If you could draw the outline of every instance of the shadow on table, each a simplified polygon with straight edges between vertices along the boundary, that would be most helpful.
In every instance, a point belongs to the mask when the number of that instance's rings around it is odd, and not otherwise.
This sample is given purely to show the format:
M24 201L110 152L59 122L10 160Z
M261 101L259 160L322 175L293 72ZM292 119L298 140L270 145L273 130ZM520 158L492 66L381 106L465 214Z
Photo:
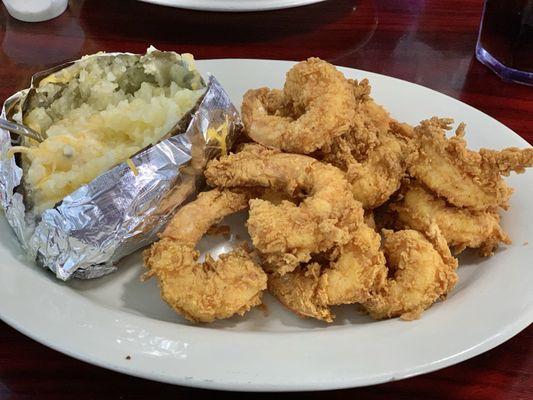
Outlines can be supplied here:
M307 6L273 11L238 13L221 13L186 10L134 1L81 0L77 2L71 2L67 11L59 17L42 23L30 24L14 20L0 7L0 23L6 22L4 34L0 29L1 50L0 57L5 67L15 72L7 76L7 87L16 89L27 86L28 78L32 73L84 55L100 51L127 51L142 53L151 44L162 50L172 50L192 53L198 58L258 58L299 60L314 56L344 65L344 58L365 49L378 28L378 11L374 0L331 0Z
M270 40L311 31L339 20L354 12L359 0L331 0L307 6L271 11L238 13L194 11L154 5L138 1L121 1L94 0L84 2L79 16L86 33L94 32L100 35L104 33L119 40L129 39L134 41L139 39L151 43L166 42L198 43L202 44L243 43Z

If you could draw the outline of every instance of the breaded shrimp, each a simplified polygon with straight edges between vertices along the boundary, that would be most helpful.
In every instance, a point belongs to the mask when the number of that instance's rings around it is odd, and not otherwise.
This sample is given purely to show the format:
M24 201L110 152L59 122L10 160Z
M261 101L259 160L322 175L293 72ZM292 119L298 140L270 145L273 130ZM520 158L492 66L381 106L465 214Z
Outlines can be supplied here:
M328 322L332 322L335 317L328 306L334 305L360 303L366 301L384 285L387 277L387 271L383 254L380 248L380 236L372 229L362 222L348 243L340 247L327 257L329 261L314 262L282 276L275 274L269 275L268 287L270 292L283 304L292 311L301 316L314 318Z
M270 293L274 296L287 308L301 317L305 318L309 317L328 322L333 322L335 316L331 311L328 305L320 302L317 297L317 293L322 267L317 263L311 263L306 266L299 267L295 270L282 276L278 274L270 274L268 280L268 288Z
M171 221L161 236L161 240L153 244L144 254L145 265L150 270L144 275L147 277L156 276L159 282L162 297L177 313L194 322L210 322L216 319L228 318L236 314L242 315L253 307L261 303L262 293L267 284L266 274L254 261L248 252L241 248L220 256L217 261L206 255L206 260L203 264L198 263L199 254L194 248L197 242L213 224L217 223L225 216L247 207L250 194L246 192L235 192L215 189L200 194L196 200L181 208Z
M297 64L288 71L283 91L262 88L248 91L243 97L242 114L244 126L250 138L261 144L295 153L308 154L330 144L332 139L346 132L351 126L355 111L355 102L354 93L350 84L334 66L317 58L312 58Z
M480 211L501 208L507 209L509 198L513 190L507 186L501 176L507 176L512 171L519 173L524 172L525 168L533 166L533 148L520 149L516 148L507 148L500 151L482 149L478 152L468 150L464 138L465 125L461 123L452 138L446 138L445 131L450 129L451 119L433 118L422 122L416 127L414 136L419 148L417 157L413 158L408 170L410 174L438 195L454 205Z
M384 230L384 251L389 271L389 277L383 287L373 296L362 304L372 318L379 319L390 318L399 316L405 320L418 319L421 313L439 299L444 297L454 286L457 280L456 270L458 261L452 256L444 238L440 233L437 226L433 224L425 236L419 232L412 230L404 230L396 232Z
M405 227L423 232L427 230L432 222L436 223L447 242L457 255L466 248L478 248L481 256L490 256L499 243L511 244L510 239L500 226L500 216L494 211L473 211L447 204L445 200L437 198L431 191L412 181L405 189L401 200L390 205L391 210L396 212L399 223Z
M248 145L243 151L209 162L205 174L209 185L226 188L243 186L268 188L283 192L293 197L302 194L306 196L298 205L288 201L283 201L277 205L262 199L250 199L250 215L248 221L248 229L254 245L262 254L266 263L276 268L277 272L281 274L294 270L300 263L309 262L313 254L327 251L338 245L343 245L350 240L351 234L362 220L363 214L361 204L354 199L342 171L330 165L324 164L308 156L282 153L271 151L260 146Z
M360 155L358 151L354 150L354 145L348 140L346 135L337 140L333 152L325 155L324 160L330 162L345 172L355 199L361 202L364 208L371 210L381 205L389 199L393 193L399 189L402 178L405 176L409 157L412 153L413 149L406 137L395 133L406 129L403 125L396 123L391 123L388 131L378 131L373 147L365 151L365 155Z
M350 80L357 103L355 115L352 127L348 132L334 139L331 146L316 154L318 158L331 163L346 172L347 178L351 186L354 197L362 203L365 210L375 208L387 201L390 197L400 186L401 180L405 176L409 158L414 149L411 143L413 134L412 129L409 125L398 122L391 118L387 111L370 97L370 86L365 78L361 82Z

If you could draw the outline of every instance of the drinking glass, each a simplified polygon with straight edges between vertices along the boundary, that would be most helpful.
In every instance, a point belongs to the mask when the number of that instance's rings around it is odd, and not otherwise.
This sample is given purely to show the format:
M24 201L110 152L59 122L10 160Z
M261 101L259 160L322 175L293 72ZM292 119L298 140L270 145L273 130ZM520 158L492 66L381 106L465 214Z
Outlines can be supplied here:
M533 85L533 0L486 0L483 13L476 49L476 55L478 60L491 69L505 81L509 81L526 84Z

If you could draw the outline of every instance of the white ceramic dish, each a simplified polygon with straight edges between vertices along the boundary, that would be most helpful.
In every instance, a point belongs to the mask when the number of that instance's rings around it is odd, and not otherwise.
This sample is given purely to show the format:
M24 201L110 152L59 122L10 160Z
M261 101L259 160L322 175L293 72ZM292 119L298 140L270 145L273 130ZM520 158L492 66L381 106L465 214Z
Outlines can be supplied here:
M55 18L62 14L66 9L68 5L68 0L26 0L22 2L15 0L2 0L8 12L12 17L25 22L41 22Z
M156 282L140 283L141 263L139 253L122 261L119 272L98 280L60 283L49 273L24 260L15 238L4 219L0 219L0 317L18 330L46 345L77 358L103 367L154 380L196 387L249 391L316 390L361 386L400 379L424 373L457 363L497 346L530 324L533 319L533 270L530 263L533 258L533 206L533 170L528 174L509 177L508 182L518 190L511 200L512 210L503 214L503 225L515 241L487 260L471 254L461 258L459 283L446 301L435 305L425 312L420 320L405 322L398 319L376 322L358 313L352 305L335 309L338 319L330 326L311 320L301 320L285 310L267 295L268 317L256 309L242 318L235 318L210 325L193 326L180 319L160 300ZM429 89L393 78L357 70L342 68L349 78L370 78L375 99L386 106L394 116L413 124L432 115L450 116L468 123L467 138L472 147L528 146L525 141L497 121L465 104ZM245 89L263 86L280 87L292 62L260 60L228 60L199 60L199 69L214 73L238 105ZM220 236L201 242L201 249L210 249L217 253L230 247ZM242 227L245 215L230 217L229 224Z
M308 5L324 1L326 0L140 0L142 1L155 4L180 8L205 11L232 12L239 12L260 11L281 9Z

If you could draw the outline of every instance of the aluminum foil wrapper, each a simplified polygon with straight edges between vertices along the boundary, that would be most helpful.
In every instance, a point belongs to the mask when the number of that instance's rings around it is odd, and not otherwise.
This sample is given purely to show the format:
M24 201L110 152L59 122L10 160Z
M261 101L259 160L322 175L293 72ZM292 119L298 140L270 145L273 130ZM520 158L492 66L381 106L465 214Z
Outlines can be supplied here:
M6 130L0 129L0 200L7 219L28 256L39 264L50 269L63 281L73 277L85 279L96 278L115 271L117 260L156 240L158 234L167 223L179 206L194 198L203 183L203 169L208 160L220 154L223 149L230 149L242 129L239 113L217 80L210 75L206 93L193 111L182 120L181 131L171 137L143 150L130 158L134 165L134 170L125 162L106 172L63 199L61 203L37 216L27 212L21 182L24 174L14 157L7 157L14 138ZM2 119L11 115L28 93L28 89L13 95L4 103L1 114ZM227 129L223 141L213 138L208 132Z

